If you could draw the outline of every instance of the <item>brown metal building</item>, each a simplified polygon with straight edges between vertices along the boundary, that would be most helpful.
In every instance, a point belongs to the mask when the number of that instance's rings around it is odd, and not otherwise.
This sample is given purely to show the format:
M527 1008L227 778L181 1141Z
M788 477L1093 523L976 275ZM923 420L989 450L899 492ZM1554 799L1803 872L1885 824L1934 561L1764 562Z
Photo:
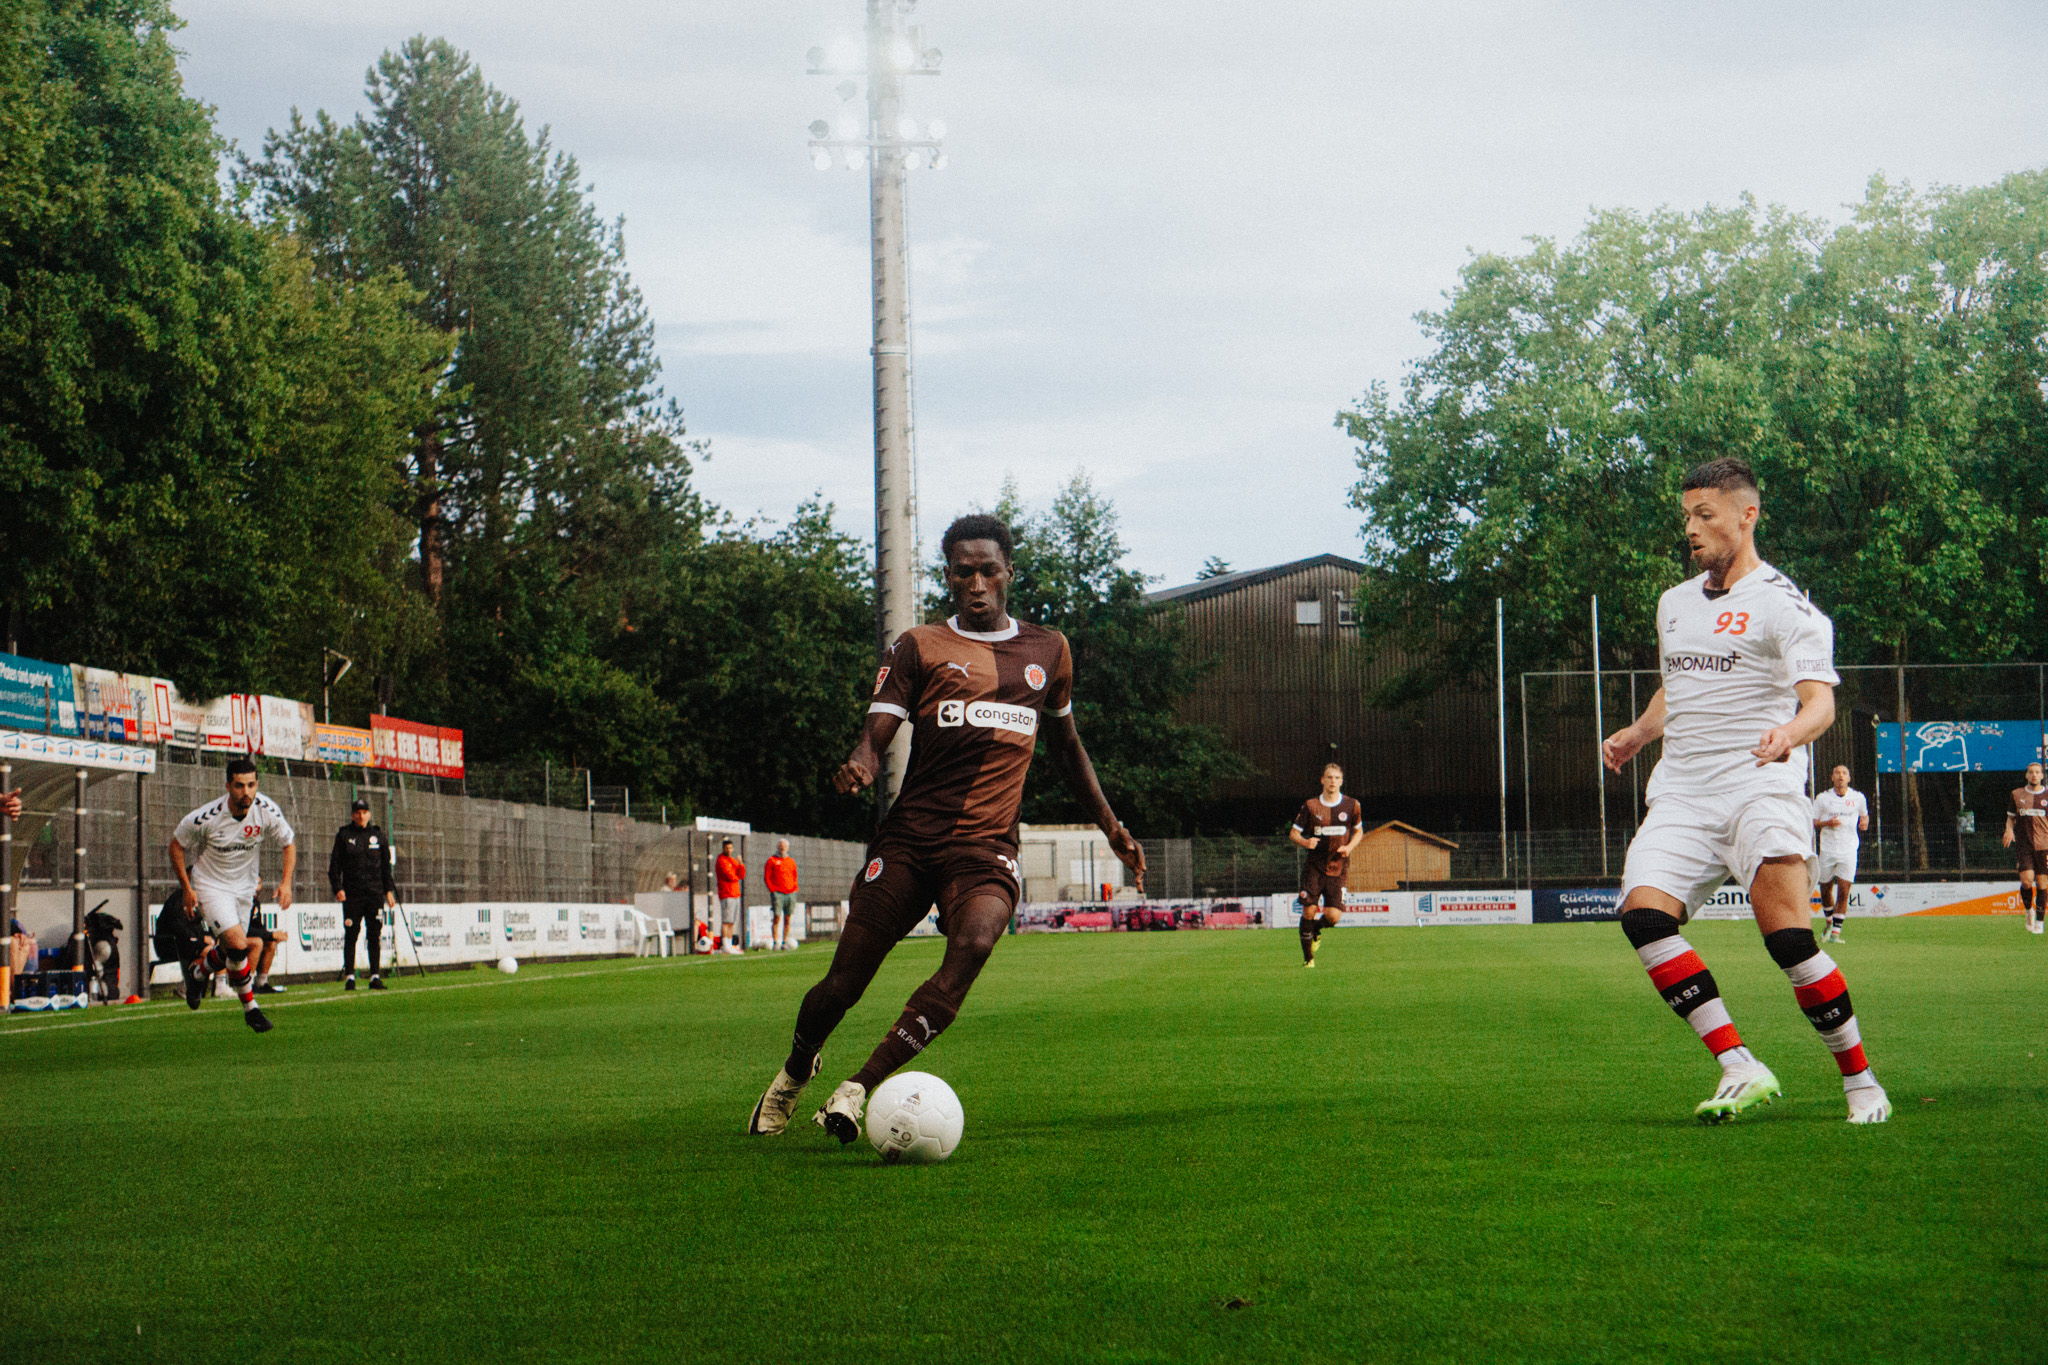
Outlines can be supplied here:
M1352 607L1365 565L1338 555L1325 554L1268 568L1230 573L1148 595L1155 608L1182 612L1190 652L1216 664L1181 709L1183 719L1215 726L1258 771L1253 778L1225 784L1218 794L1221 822L1242 833L1270 833L1282 827L1316 788L1322 765L1334 759L1346 768L1345 788L1374 820L1400 820L1433 832L1485 827L1499 800L1493 697L1481 693L1447 691L1400 709L1376 710L1366 704L1371 692L1398 672L1404 660L1391 646L1360 637Z

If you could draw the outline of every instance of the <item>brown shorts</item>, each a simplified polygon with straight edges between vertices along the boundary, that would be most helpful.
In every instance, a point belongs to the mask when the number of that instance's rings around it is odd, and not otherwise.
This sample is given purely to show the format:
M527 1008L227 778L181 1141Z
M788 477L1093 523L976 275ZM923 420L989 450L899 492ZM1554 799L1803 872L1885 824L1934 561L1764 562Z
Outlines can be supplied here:
M1329 874L1321 860L1312 858L1303 865L1300 899L1303 906L1320 905L1342 909L1345 879L1344 870Z
M983 894L999 898L1014 910L1021 890L1015 852L995 845L963 843L924 847L889 841L868 848L866 863L854 882L850 895L849 921L859 918L879 925L897 940L910 933L936 903L941 934L946 934L950 912L969 899Z
M2038 877L2048 875L2048 849L2029 848L2016 842L2012 850L2017 870L2023 872L2030 870Z

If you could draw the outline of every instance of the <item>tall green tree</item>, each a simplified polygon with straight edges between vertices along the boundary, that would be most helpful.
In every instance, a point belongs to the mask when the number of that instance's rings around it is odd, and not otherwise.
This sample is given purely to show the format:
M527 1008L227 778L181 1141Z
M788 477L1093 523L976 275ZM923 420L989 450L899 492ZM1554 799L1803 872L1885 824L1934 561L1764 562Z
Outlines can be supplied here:
M42 657L167 674L191 693L284 688L317 674L316 646L286 641L340 600L385 592L399 528L384 514L389 460L424 407L424 387L407 372L431 361L435 342L405 317L403 288L385 281L354 289L319 288L295 243L246 222L219 192L219 146L206 107L183 95L169 38L176 19L156 0L22 0L0 7L0 540L9 638Z
M656 704L647 682L617 665L633 620L665 591L655 571L698 538L704 511L689 487L690 467L680 412L659 389L651 319L625 268L622 227L600 221L574 159L552 148L546 128L530 134L514 100L489 85L467 56L443 41L419 37L382 56L367 77L367 111L346 125L323 112L273 131L241 176L264 211L308 239L326 277L361 281L394 271L414 289L414 317L452 339L452 354L436 375L438 408L415 428L406 466L408 512L417 526L418 588L441 615L446 644L438 672L404 678L405 708L468 726L477 758L537 756L559 746L563 716L578 716L580 728L643 733ZM624 781L657 781L648 765L606 745Z
M1398 400L1377 386L1338 420L1360 443L1355 503L1364 513L1370 574L1360 596L1365 624L1398 639L1418 663L1382 700L1417 694L1486 671L1494 597L1510 603L1512 668L1586 658L1588 596L1600 595L1610 664L1653 663L1656 596L1690 572L1675 509L1683 471L1704 459L1736 454L1755 465L1766 493L1760 547L1835 617L1843 659L2003 659L2041 638L2044 534L2022 470L2041 450L2038 176L1990 194L1946 192L1920 198L1876 179L1853 219L1838 228L1752 203L1694 213L1601 211L1569 245L1536 238L1522 256L1479 256L1465 266L1444 310L1420 317L1431 349L1411 366Z
M1121 818L1144 838L1192 833L1210 806L1217 781L1245 774L1246 766L1212 727L1183 723L1175 713L1210 664L1191 655L1176 614L1155 611L1144 602L1146 578L1128 565L1115 508L1083 471L1074 476L1042 514L1026 509L1013 482L1006 483L993 512L1013 528L1015 575L1009 609L1017 618L1059 630L1068 638L1075 669L1074 718L1106 794ZM1087 820L1040 741L1026 792L1023 820L1041 823ZM942 621L950 610L940 561L929 569L937 589L927 602L930 618Z

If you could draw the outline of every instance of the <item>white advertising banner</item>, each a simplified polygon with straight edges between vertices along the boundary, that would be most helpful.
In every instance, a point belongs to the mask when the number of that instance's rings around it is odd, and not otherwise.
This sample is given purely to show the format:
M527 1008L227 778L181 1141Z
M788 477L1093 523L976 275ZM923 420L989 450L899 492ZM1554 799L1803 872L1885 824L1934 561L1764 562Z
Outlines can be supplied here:
M429 967L495 961L507 955L523 960L632 954L637 948L637 934L630 923L630 907L608 903L464 903L411 904L382 910L381 961L385 974L394 974L419 962ZM340 973L343 960L343 904L329 900L300 900L287 912L271 904L263 907L267 922L285 931L272 971L279 976ZM180 979L176 964L158 966L151 981L171 985ZM367 951L358 935L357 973L367 972Z
M1338 927L1365 926L1414 927L1417 923L1416 892L1348 892L1344 893L1344 906Z
M1465 925L1529 924L1533 922L1531 892L1527 890L1501 890L1497 891L1436 891L1415 893L1415 923L1422 926Z
M1995 882L1852 882L1845 912L1852 916L1874 917L2020 914L2017 875L2010 880ZM1731 882L1722 886L1693 918L1748 920L1753 916L1746 892Z

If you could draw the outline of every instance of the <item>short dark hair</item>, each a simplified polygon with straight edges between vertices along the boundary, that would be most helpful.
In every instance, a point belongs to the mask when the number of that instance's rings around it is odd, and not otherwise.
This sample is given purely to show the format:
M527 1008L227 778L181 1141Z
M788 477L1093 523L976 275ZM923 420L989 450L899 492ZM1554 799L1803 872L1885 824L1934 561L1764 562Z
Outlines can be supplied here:
M231 781L235 777L241 774L254 774L258 771L252 759L244 756L230 760L227 764L225 770L226 778Z
M968 514L955 519L944 533L941 543L942 558L950 560L951 551L958 542L970 540L991 540L999 546L1005 563L1009 563L1013 556L1013 538L1009 526L999 518L988 514Z
M1759 493L1759 486L1753 469L1747 461L1732 457L1724 457L1697 465L1686 474L1682 487L1683 492L1708 489L1730 492L1745 490L1753 494Z

